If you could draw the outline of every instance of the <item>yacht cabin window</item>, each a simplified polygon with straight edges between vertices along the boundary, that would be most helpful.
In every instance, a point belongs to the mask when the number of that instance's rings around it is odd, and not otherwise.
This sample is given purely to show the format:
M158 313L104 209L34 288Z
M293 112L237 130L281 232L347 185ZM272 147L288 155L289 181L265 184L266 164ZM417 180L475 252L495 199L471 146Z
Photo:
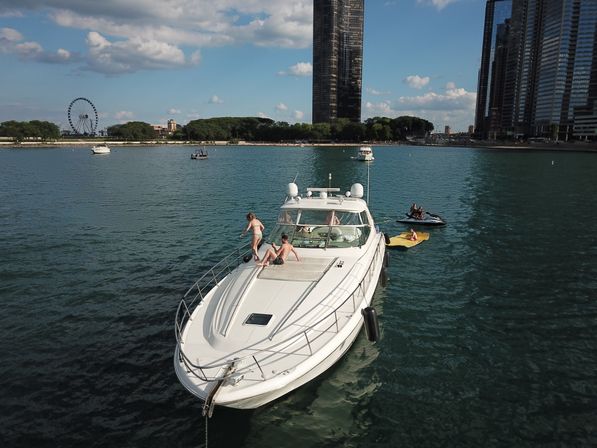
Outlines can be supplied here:
M299 248L336 248L359 247L366 242L371 232L369 220L366 212L359 212L313 209L295 209L291 210L282 210L278 218L278 223L267 240L281 245L281 236L284 234L288 235L290 243Z

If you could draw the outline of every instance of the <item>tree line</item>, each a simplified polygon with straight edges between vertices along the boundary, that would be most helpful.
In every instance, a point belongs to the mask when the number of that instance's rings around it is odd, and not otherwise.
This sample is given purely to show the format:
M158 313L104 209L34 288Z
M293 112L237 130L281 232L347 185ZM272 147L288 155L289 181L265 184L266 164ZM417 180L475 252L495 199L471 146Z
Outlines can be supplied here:
M271 142L275 143L303 141L308 142L325 142L402 141L410 137L423 137L433 131L434 127L431 122L417 117L404 116L396 118L378 117L371 118L362 123L352 122L347 119L338 119L331 123L319 123L315 124L278 122L268 118L254 117L226 117L192 120L167 138L174 140L215 141L230 141ZM38 137L43 139L60 138L59 128L53 123L38 121L23 122L9 121L0 124L0 135L20 139L27 137ZM110 138L132 141L152 140L159 137L151 125L143 122L135 121L108 127L107 132Z
M310 142L325 142L329 141L346 142L377 141L402 141L410 137L423 137L435 129L431 122L417 117L403 116L397 118L377 117L368 119L362 123L351 122L347 119L339 119L331 123L320 123L316 124L277 122L269 118L253 117L222 117L193 120L167 137L172 140L215 141L229 141L272 142L276 143L301 141ZM146 140L158 138L155 131L149 124L141 122L130 122L109 127L107 130L110 137L126 140Z
M18 141L28 138L39 138L43 140L54 139L59 139L61 134L59 127L53 123L46 121L33 120L26 122L8 121L0 123L0 137L11 137Z
M378 117L368 119L362 123L351 122L347 119L339 119L331 123L322 123L312 124L302 123L290 124L286 122L276 122L270 119L254 117L242 117L214 118L193 120L174 134L172 138L177 139L211 141L216 140L233 141L237 140L275 142L300 141L320 142L331 141L346 142L377 141L398 141L405 140L409 137L423 137L433 131L434 127L431 122L417 117L404 116L396 118Z

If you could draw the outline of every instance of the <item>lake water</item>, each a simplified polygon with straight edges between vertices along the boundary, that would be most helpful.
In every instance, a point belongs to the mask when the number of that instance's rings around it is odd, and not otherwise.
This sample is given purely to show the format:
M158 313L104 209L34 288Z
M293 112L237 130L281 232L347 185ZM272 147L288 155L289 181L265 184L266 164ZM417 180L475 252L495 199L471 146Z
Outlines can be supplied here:
M380 316L382 339L372 346L362 334L345 357L323 376L274 403L254 411L217 409L208 425L210 447L275 447L596 446L597 438L597 153L501 151L400 146L374 148L376 160L370 167L370 207L381 229L393 236L406 228L395 221L414 201L447 219L449 226L431 230L430 240L407 252L392 252L388 287L378 287L373 302ZM238 245L246 211L253 210L270 230L289 183L296 175L299 188L327 185L330 171L335 185L347 191L355 180L367 185L367 165L350 160L357 148L317 148L223 147L211 150L207 161L190 161L191 147L114 148L109 156L92 156L87 149L0 150L0 447L57 447L200 447L205 445L205 426L199 402L179 384L173 370L174 316L180 297L201 273Z

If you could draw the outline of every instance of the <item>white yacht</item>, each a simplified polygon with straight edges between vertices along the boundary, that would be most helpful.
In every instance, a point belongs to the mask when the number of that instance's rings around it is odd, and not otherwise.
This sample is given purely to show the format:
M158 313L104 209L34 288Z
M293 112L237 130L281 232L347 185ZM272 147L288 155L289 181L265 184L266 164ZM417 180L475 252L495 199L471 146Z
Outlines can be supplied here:
M279 248L282 235L287 235L299 257L298 262L292 253L282 265L259 266L252 258L246 247L227 257L211 269L188 290L178 306L175 324L177 342L174 359L175 370L181 384L204 402L203 414L211 415L214 405L243 409L256 408L284 395L318 376L332 366L351 346L372 309L370 304L380 276L385 274L385 237L375 225L363 196L363 186L355 183L345 195L336 194L339 188L309 188L302 198L295 183L291 183L275 227L258 252L261 259L273 241Z
M100 144L92 147L92 153L95 154L109 154L111 151L109 147L104 143L105 144Z
M363 161L372 161L374 160L373 153L371 147L365 146L367 147L360 147L357 155L356 160Z

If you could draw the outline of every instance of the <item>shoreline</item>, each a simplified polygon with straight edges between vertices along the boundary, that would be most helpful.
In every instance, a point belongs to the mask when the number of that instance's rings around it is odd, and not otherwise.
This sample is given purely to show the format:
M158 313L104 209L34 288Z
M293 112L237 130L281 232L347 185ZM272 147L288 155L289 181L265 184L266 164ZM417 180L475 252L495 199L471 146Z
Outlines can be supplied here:
M282 143L260 142L247 142L243 141L233 144L226 141L211 141L207 142L197 141L137 141L75 140L62 140L50 142L28 141L19 143L4 141L0 141L0 149L56 148L65 147L80 149L88 149L92 146L105 143L111 146L119 147L180 146L260 146L283 147L357 147L365 145L376 146L409 146L480 149L515 151L534 151L538 150L553 151L597 152L597 143L535 143L531 144L511 143L457 143L451 142L440 144L405 142L394 142L390 143L382 142L352 143Z

